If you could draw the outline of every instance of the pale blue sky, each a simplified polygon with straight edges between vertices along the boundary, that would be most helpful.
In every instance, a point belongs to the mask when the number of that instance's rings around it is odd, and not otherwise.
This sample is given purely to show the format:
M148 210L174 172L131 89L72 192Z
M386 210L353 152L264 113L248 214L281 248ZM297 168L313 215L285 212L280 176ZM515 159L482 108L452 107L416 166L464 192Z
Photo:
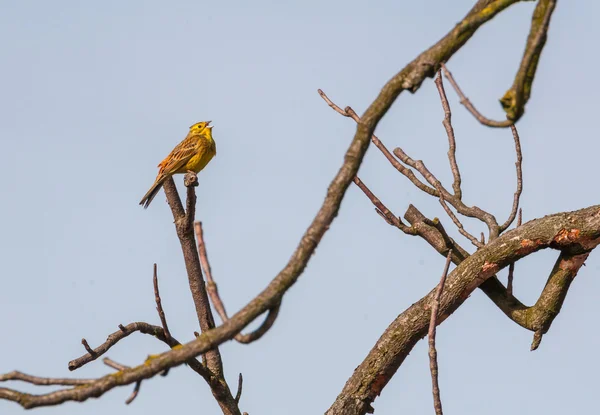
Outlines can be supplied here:
M210 259L225 303L232 313L247 303L282 268L319 206L354 132L355 124L330 110L315 91L320 87L340 106L352 105L360 115L390 77L444 34L467 12L473 1L396 2L392 1L216 2L28 2L4 1L0 18L0 174L4 179L4 203L0 204L0 248L2 263L0 373L16 369L41 376L100 376L112 371L98 361L70 374L66 362L83 354L82 337L95 347L122 322L143 321L158 323L152 291L152 262L158 262L163 303L173 336L189 342L197 325L170 211L161 192L146 212L137 204L156 176L156 164L185 136L188 126L199 120L212 119L219 155L200 176L198 217L204 221ZM383 222L360 190L350 187L340 213L297 285L286 296L278 321L264 339L247 347L232 342L221 346L227 377L233 386L240 371L245 379L241 407L252 415L324 413L388 323L437 284L444 260L421 240L403 235ZM447 413L476 414L589 413L596 407L599 336L597 332L600 259L594 252L570 290L565 306L536 353L529 352L531 334L508 320L481 292L477 292L438 330L441 396ZM600 37L598 2L571 2L558 4L525 117L519 124L524 154L525 193L522 199L525 219L599 203L595 193L598 157L598 59L591 42ZM497 100L510 85L522 53L534 2L515 5L483 28L448 64L470 98L490 118L503 116ZM515 186L514 149L509 130L489 130L473 122L449 88L466 201L506 218ZM134 404L123 405L132 387L118 388L100 399L35 410L43 414L148 414L183 412L220 413L203 379L182 366L163 377L145 381ZM376 130L390 149L400 145L449 184L443 114L433 82L428 79L417 94L403 94ZM377 414L433 413L426 345L421 341L374 404ZM438 202L419 193L372 148L359 172L362 178L395 213L402 215L410 202L452 228ZM541 252L517 264L515 292L526 303L534 302L556 257L556 252ZM120 343L107 356L131 366L166 348L153 338L137 334ZM17 404L1 401L0 414L22 414ZM39 392L46 390L13 382L12 387ZM475 234L483 228L476 223L464 221Z

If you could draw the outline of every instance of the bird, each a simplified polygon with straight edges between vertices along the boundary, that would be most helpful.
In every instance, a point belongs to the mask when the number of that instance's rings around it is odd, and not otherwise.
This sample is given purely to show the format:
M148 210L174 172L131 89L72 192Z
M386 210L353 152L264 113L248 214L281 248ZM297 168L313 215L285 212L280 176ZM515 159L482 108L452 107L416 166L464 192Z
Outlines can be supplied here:
M212 135L212 130L213 126L210 126L211 121L204 121L193 124L190 128L189 132L184 140L179 143L163 161L158 165L159 171L157 176L152 186L139 203L146 209L160 190L165 180L175 174L181 173L192 172L197 173L204 169L206 166L216 154L216 145Z

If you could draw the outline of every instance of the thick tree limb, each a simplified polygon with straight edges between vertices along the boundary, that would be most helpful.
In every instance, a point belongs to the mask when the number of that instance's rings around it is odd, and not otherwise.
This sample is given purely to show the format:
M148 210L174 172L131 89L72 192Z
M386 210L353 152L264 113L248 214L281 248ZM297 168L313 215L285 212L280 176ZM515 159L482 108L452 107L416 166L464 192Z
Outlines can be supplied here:
M547 38L547 33L551 17L556 5L556 0L538 0L538 3L534 11L529 35L526 44L524 55L517 73L515 77L513 85L500 100L509 120L515 122L523 115L525 106L530 96L532 86L540 56Z
M556 5L556 0L539 0L534 12L529 35L526 44L525 52L511 88L505 93L500 102L507 116L506 120L498 121L487 118L480 113L462 91L449 70L442 64L444 74L455 90L460 99L460 103L482 124L489 127L504 128L514 125L524 113L525 106L530 96L532 85L541 53L546 41L548 28L552 14Z
M570 278L574 278L577 270L563 271L571 265L568 261L562 262L560 257L556 264L563 264L552 271L545 287L542 291L536 303L532 306L527 306L520 302L512 293L512 286L509 273L509 287L505 288L495 275L482 283L479 287L507 317L522 327L538 333L535 338L541 340L541 334L546 333L561 307L570 285ZM404 216L411 225L412 229L432 246L441 255L446 256L449 250L452 250L452 262L457 265L466 259L470 254L447 235L439 220L430 221L411 204ZM510 263L509 270L514 268L514 263ZM521 216L519 216L518 226L521 226Z
M200 327L202 332L207 332L215 327L214 319L211 310L194 235L194 221L196 200L195 189L198 185L197 174L190 172L184 176L184 183L187 189L186 208L185 213L180 209L182 205L173 179L169 178L163 185L164 190L172 210L178 237L180 241L186 267L190 289L195 306ZM214 396L225 415L241 415L238 405L224 377L222 360L218 347L214 347L202 354L204 364L211 374L209 385Z
M0 398L12 400L27 408L60 404L66 401L83 401L92 397L97 397L116 387L130 384L149 378L170 368L187 362L200 354L208 352L224 342L231 339L257 317L278 304L285 293L298 279L325 233L337 215L346 190L357 173L369 144L372 135L378 123L403 90L416 92L426 77L432 77L440 67L441 63L446 61L470 39L479 27L503 10L520 0L479 0L463 20L456 25L444 38L416 58L386 84L379 95L362 116L355 135L345 155L344 162L329 187L325 200L286 266L258 296L221 326L204 332L194 341L149 359L141 365L99 378L91 383L72 389L61 390L41 395L24 394L8 389L0 389ZM169 198L178 231L193 232L189 214L185 221L178 221L184 208L178 198ZM458 304L447 300L457 288L453 288L450 294L442 296L440 309L443 313ZM190 247L184 247L184 255L198 255L193 242ZM165 192L175 192L173 180L167 180L164 185ZM469 258L464 263L475 264L480 254ZM356 409L366 409L369 404L356 406L356 398L352 397ZM449 282L454 281L457 270L449 278ZM382 389L390 378L383 378ZM393 367L389 362L381 360L383 364ZM368 396L375 390L368 387ZM365 382L369 383L370 378L366 377ZM369 402L369 397L361 402ZM414 323L421 323L416 318ZM487 252L487 247L481 250Z
M510 264L540 249L551 248L559 250L570 259L566 261L560 260L557 268L571 280L581 265L583 258L600 243L600 204L578 211L555 214L531 221L502 235L464 260L448 277L440 302L440 323L453 313L469 296L474 290L499 271ZM329 410L326 414L363 414L372 410L371 403L380 393L417 342L426 335L430 318L429 305L435 293L435 289L414 304L396 318L380 338L363 362L358 366Z

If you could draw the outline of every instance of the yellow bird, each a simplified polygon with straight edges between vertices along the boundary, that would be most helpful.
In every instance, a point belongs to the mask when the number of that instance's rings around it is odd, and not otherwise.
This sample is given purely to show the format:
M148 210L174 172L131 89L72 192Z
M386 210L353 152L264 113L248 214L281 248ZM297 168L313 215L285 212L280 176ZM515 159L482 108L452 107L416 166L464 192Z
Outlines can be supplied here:
M212 135L212 126L209 125L211 121L204 121L192 125L186 138L174 148L170 154L158 165L159 171L155 181L153 185L139 203L147 208L161 188L165 180L175 174L191 171L198 173L205 167L216 154L216 145Z

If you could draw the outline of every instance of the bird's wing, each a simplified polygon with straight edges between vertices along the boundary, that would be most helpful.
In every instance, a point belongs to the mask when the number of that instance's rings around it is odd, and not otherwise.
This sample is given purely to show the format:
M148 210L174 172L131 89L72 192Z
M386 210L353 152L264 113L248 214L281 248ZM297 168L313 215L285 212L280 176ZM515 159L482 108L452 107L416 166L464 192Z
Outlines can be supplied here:
M158 165L159 169L159 175L163 173L172 174L179 170L182 167L198 152L197 140L192 137L188 137L177 145L167 157Z

